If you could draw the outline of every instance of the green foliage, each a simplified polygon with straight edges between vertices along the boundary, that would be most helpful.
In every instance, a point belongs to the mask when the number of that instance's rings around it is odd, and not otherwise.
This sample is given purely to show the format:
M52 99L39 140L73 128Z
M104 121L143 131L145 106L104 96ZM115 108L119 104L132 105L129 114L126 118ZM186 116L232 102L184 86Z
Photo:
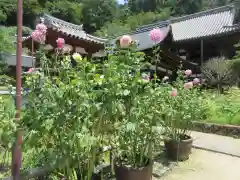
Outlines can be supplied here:
M128 32L135 31L136 28L142 25L146 25L147 24L156 22L162 20L166 20L170 15L170 13L169 9L166 9L160 13L149 12L143 13L145 12L138 13L138 14L127 17L127 19L123 21L117 20L116 20L111 23L106 23L105 26L95 33L98 36L104 37L108 37L117 36Z
M203 100L206 105L206 112L207 116L205 120L206 121L212 123L223 124L240 125L240 93L239 89L235 88L231 88L223 94L218 94L214 92L210 92L208 91L204 93Z
M115 135L111 142L114 150L113 153L117 164L128 165L134 168L143 167L149 164L152 159L152 143L154 138L153 127L155 114L154 99L154 91L151 86L151 83L142 80L140 71L141 67L141 63L144 59L144 54L134 52L134 47L115 51L113 55L109 55L109 71L104 75L110 86L108 92L112 92L114 98L111 99L111 103L112 108L116 107L117 114L112 116L116 125L115 126ZM113 76L109 76L110 73ZM106 96L110 96L107 93ZM110 98L105 97L109 100Z
M176 3L174 7L174 13L178 15L181 14L191 14L201 11L203 7L203 0L197 0L199 1L193 0L186 0L182 1L175 1Z
M14 50L13 42L11 42L12 38L11 40L11 31L4 28L1 28L0 31L0 37L1 41L0 46L0 52L13 52Z
M0 46L0 52L11 53L16 52L15 46L17 30L17 27L1 27L0 30L0 37L1 41ZM27 27L23 27L23 34L29 34L31 31L31 29Z
M40 13L47 12L57 17L72 23L81 24L83 23L86 31L90 33L94 33L97 30L101 29L102 32L112 24L118 24L117 20L123 21L122 23L129 27L133 30L133 25L126 25L128 17L130 16L137 21L141 21L141 19L145 19L145 15L148 15L149 12L156 14L162 13L167 11L167 19L170 16L180 16L184 14L194 13L204 9L213 8L233 2L230 0L211 0L213 1L201 0L197 1L191 0L177 1L179 0L166 0L162 1L156 0L129 0L127 5L117 5L117 0L61 0L57 1L35 0L23 0L23 24L32 28L34 28L36 18L42 14ZM17 0L0 0L0 23L9 26L16 26ZM149 21L145 21L144 24L155 22L154 18L157 15L154 15L153 19L149 18ZM125 28L120 27L120 30L123 29L120 34L125 32ZM143 15L139 18L139 13ZM163 18L158 18L155 20L160 20ZM144 25L141 23L136 23L139 25ZM109 33L110 37L111 33Z
M6 74L8 71L8 66L4 57L4 54L7 53L16 53L15 43L16 41L17 28L15 27L1 27L0 30L0 37L1 41L0 46L0 86L6 86L10 84L14 84L15 82L15 80L10 77L9 78ZM23 27L23 33L25 34L29 34L31 31L31 29L27 27Z
M84 179L91 176L94 166L97 162L96 155L102 147L106 144L104 141L105 137L108 133L107 126L111 127L111 122L107 117L110 115L104 111L109 105L102 103L104 89L101 88L103 80L99 73L99 66L80 58L78 60L78 67L71 68L70 56L63 56L60 51L56 57L48 59L43 53L41 59L41 67L44 71L26 75L26 82L30 89L29 98L29 104L24 116L22 126L28 135L25 141L26 147L36 149L33 156L37 153L38 157L42 157L35 166L39 165L43 165L59 169L58 171L62 173L69 179L76 179L76 172L74 168L78 168L82 173Z
M6 75L0 75L0 86L7 86L12 84L12 86L15 82L15 79L12 78Z
M34 23L37 15L38 15L42 12L42 8L43 7L39 6L38 0L24 0L23 3L23 19L24 25L32 27L34 26ZM2 23L5 25L12 26L16 26L17 22L17 0L3 0L1 1L0 2L0 9L1 9L3 13L7 18L5 22Z
M48 12L54 16L59 18L68 22L71 22L75 24L81 24L82 22L82 8L83 4L81 3L72 2L68 1L56 1L50 2L52 1L47 1L45 5L44 5L47 11Z
M234 72L238 78L238 87L240 87L240 43L239 43L235 45L236 49L236 53L232 60L233 60L232 67L232 68Z
M85 28L91 33L94 32L104 25L107 22L109 22L113 20L116 15L117 9L117 4L116 0L83 0L82 17L83 15L82 22L83 23Z
M0 96L0 120L1 118L0 125L0 150L2 147L5 151L9 151L14 141L14 136L16 131L16 127L14 115L15 110L13 101L12 99L8 97Z

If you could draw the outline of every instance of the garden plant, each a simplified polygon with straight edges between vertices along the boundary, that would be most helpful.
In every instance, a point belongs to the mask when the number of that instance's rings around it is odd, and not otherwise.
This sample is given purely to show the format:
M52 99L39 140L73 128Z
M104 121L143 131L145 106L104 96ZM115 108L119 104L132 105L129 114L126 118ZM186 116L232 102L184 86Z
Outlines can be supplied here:
M102 153L107 145L111 148L112 159L112 166L117 180L150 180L152 176L155 144L162 140L162 132L165 136L164 140L168 155L176 160L186 160L189 156L192 140L189 132L193 120L204 118L204 107L201 102L200 80L196 78L190 81L191 70L179 71L177 80L171 84L167 82L167 76L160 82L156 74L151 79L147 73L142 73L145 57L143 53L136 51L137 45L131 36L125 35L120 38L116 46L112 48L110 52L103 62L97 63L91 59L84 58L78 53L71 54L63 49L66 45L63 38L56 39L56 48L54 54L49 53L44 43L47 31L45 24L38 24L32 35L33 40L39 43L40 47L38 54L40 67L30 69L24 76L27 90L28 103L24 111L18 130L22 131L24 136L22 148L24 152L31 152L23 164L23 169L34 167L42 167L46 170L44 179L56 179L63 178L71 180L79 179L83 180L96 179L104 179L101 173L95 176L97 165L104 163L107 158ZM163 40L160 29L153 29L150 33L150 38L156 46ZM16 129L9 131L14 133Z

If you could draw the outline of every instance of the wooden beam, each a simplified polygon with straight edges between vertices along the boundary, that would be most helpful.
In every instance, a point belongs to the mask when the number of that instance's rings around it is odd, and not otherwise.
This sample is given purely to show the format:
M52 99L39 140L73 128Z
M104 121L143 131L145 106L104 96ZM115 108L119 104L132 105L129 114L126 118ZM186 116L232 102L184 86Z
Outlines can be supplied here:
M166 68L160 67L158 65L157 70L158 71L163 72L171 75L172 73L172 71L170 70L164 69ZM155 71L156 70L156 66L155 65L151 65L153 66L150 66L150 70Z
M162 52L165 54L171 59L180 63L182 62L183 64L188 65L195 67L196 66L200 66L196 63L194 63L184 59L180 57L174 53L170 52L166 47L160 47L162 48Z

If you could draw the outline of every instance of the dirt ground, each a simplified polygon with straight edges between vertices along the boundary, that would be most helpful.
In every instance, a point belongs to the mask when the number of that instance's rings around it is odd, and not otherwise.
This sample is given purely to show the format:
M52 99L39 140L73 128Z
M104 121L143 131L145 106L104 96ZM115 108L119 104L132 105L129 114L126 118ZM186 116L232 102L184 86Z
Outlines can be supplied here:
M240 180L240 158L230 156L222 154L216 153L215 153L208 151L193 149L192 155L191 156L189 160L185 162L179 162L178 166L175 167L172 171L168 172L165 176L160 178L160 179L153 178L153 180Z

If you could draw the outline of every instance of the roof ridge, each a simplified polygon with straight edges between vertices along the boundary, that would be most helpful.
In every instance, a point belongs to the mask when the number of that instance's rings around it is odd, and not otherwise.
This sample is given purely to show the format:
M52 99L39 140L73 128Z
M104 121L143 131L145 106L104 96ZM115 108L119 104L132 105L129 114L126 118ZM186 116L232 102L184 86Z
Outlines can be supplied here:
M138 29L145 28L150 26L159 25L160 22L161 24L164 23L168 23L168 20L159 20L159 21L149 24L147 24L140 26L135 29Z
M160 28L165 27L169 25L169 21L167 20L163 21L158 21L154 23L141 26L137 28L136 29L135 31L139 33L143 32L148 31L151 29L156 28Z
M109 39L99 37L88 34L87 35L87 36L93 39L101 41L108 41Z
M172 23L178 22L181 21L187 20L191 18L195 18L201 16L203 16L215 13L219 13L223 11L232 10L234 10L235 6L234 8L234 4L230 4L228 5L219 7L203 11L192 14L187 15L179 17L170 18L169 22L170 21Z
M75 29L80 30L85 32L83 29L83 24L79 25L74 24L63 20L55 17L46 13L44 13L43 15L44 19L46 17L47 20L52 21L54 20L59 22L70 26L74 28Z

